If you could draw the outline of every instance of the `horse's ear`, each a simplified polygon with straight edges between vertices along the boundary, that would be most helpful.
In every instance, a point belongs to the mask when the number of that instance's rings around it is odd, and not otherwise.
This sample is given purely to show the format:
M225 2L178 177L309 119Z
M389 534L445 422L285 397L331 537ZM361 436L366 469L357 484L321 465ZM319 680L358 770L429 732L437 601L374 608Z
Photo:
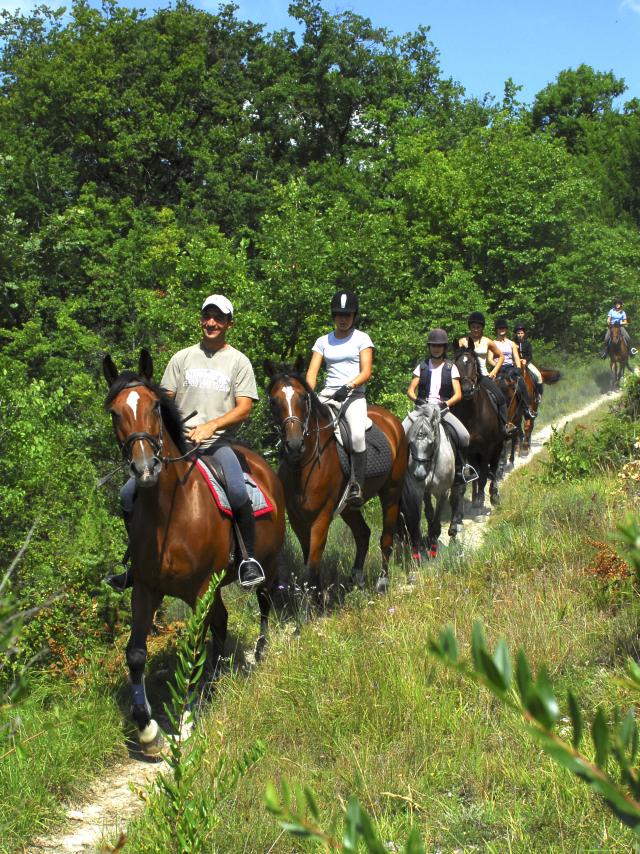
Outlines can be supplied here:
M151 381L153 373L153 363L152 358L149 352L146 348L143 348L140 353L138 373L148 381Z
M272 360L265 358L263 362L263 367L267 376L272 378L277 372L276 365Z
M103 373L108 386L111 387L115 382L119 376L119 372L110 355L108 353L103 359L102 363Z
M301 374L303 373L305 366L305 361L303 355L298 355L294 364L294 369L296 373Z

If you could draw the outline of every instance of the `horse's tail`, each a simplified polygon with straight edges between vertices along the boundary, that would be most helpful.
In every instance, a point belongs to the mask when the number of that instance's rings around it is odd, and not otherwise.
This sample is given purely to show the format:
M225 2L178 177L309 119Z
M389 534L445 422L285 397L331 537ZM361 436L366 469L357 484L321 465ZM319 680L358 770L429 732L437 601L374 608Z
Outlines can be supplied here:
M544 384L555 384L561 379L562 375L560 371L551 369L541 368L540 372L542 376Z

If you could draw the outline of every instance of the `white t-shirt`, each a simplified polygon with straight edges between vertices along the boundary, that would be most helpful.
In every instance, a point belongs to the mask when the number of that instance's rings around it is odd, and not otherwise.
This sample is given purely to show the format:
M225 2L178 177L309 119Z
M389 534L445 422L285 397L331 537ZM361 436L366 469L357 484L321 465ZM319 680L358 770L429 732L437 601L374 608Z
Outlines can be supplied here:
M375 347L368 335L354 328L346 338L338 339L333 331L317 339L312 349L323 356L327 369L325 388L330 389L337 389L353 380L360 372L360 354L361 350ZM360 386L363 390L366 386Z
M442 400L440 393L442 382L442 371L445 363L443 362L435 368L430 358L429 363L429 367L431 371L431 376L429 394L427 402L431 404L438 405ZM460 379L460 374L458 369L454 363L451 368L451 379ZM413 371L414 376L420 377L420 364Z

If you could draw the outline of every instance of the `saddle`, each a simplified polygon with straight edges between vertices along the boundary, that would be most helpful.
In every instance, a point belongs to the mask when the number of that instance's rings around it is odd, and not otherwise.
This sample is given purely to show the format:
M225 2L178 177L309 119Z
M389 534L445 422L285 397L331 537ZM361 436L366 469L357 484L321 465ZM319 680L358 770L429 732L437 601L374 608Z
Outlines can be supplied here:
M385 435L379 427L369 419L370 426L366 432L366 478L375 478L385 475L390 471L393 461L390 445ZM336 434L339 430L340 439L337 443L338 454L343 474L348 478L350 474L350 456L352 449L351 436L347 425L344 419L340 418L337 425Z
M222 471L216 466L211 458L199 457L195 461L195 465L203 478L211 493L217 508L225 515L233 518L233 512L224 485L224 477ZM244 455L236 451L236 455L241 463L248 497L252 504L253 514L256 518L274 511L269 499L255 480L248 472L248 467Z

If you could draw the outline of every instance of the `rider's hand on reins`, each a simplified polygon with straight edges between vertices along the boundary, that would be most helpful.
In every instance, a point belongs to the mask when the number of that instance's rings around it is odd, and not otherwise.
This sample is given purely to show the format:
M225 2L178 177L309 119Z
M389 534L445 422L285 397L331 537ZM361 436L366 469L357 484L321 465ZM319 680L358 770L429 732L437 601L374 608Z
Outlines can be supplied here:
M337 402L344 402L347 398L352 390L349 386L343 385L333 394L332 399Z

